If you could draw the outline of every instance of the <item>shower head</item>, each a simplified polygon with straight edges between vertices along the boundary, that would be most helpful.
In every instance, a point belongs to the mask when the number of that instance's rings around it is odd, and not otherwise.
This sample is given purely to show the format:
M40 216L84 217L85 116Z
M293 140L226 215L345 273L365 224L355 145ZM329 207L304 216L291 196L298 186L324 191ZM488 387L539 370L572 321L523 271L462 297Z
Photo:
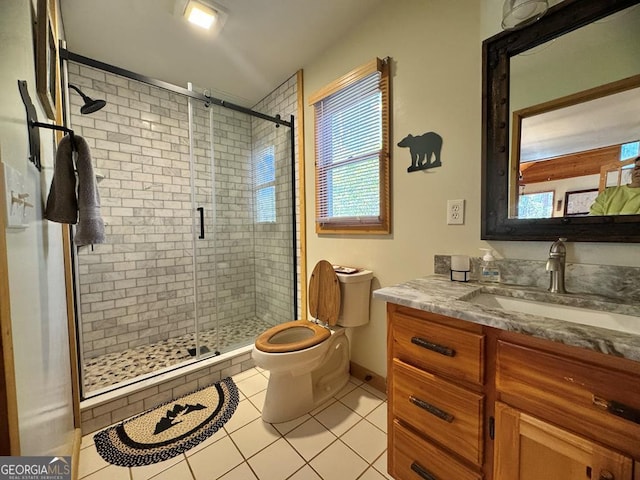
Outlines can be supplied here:
M76 90L80 94L83 99L85 103L80 110L82 114L90 114L95 112L103 108L106 104L106 100L98 99L94 100L83 93L76 85L68 84L69 88Z

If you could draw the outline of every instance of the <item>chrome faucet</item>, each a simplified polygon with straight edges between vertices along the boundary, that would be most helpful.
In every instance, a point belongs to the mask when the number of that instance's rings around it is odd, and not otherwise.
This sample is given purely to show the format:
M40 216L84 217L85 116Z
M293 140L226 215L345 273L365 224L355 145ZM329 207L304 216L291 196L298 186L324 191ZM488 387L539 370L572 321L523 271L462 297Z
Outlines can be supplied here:
M546 264L546 271L550 272L550 285L548 289L550 292L557 293L567 293L565 287L565 271L566 249L564 243L568 240L565 238L560 238L552 244L550 248L548 260Z

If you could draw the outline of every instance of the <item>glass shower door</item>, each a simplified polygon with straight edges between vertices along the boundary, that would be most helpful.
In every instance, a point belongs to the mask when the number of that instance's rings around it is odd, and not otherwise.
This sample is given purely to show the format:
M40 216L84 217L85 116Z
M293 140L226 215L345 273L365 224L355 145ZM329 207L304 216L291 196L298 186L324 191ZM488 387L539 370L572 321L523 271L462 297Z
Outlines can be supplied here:
M217 105L205 105L199 101L191 101L191 108L194 167L195 257L197 338L202 355L227 352L252 344L257 336L271 326L294 319L295 297L293 207L290 130L285 127L276 128L274 123Z
M106 243L78 249L74 252L77 315L83 389L83 397L91 396L122 382L130 383L143 376L149 376L189 360L195 328L191 194L191 169L189 156L188 103L185 97L114 74L68 62L69 80L97 97L107 97L108 103L104 109L89 116L79 114L79 96L70 96L70 126L90 144L95 171L103 177L98 186L101 198L101 213L105 223Z
M216 233L214 228L217 218L215 204L215 173L214 169L216 149L213 140L213 113L210 107L197 100L189 99L190 116L190 148L192 163L192 174L193 224L194 264L195 300L194 304L196 314L194 348L189 352L194 356L200 358L220 354L218 347L219 342L217 324L216 248Z

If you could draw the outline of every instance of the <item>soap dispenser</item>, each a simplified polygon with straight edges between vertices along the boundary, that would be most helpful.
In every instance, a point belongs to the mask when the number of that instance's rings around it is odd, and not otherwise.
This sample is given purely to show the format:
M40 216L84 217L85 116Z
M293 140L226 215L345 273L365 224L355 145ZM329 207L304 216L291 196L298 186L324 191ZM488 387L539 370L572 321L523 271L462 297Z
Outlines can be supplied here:
M498 267L492 254L493 250L488 248L481 248L480 250L486 252L482 258L482 262L480 276L480 282L487 283L500 283L500 271Z

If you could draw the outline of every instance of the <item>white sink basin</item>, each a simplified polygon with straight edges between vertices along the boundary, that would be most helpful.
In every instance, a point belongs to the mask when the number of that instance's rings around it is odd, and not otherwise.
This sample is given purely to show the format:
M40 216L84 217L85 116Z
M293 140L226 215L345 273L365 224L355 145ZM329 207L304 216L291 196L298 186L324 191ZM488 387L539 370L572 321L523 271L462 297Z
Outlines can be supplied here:
M592 326L640 335L640 317L616 313L577 307L553 304L488 293L481 293L468 300L471 303L508 311L524 313L557 319L579 324Z

